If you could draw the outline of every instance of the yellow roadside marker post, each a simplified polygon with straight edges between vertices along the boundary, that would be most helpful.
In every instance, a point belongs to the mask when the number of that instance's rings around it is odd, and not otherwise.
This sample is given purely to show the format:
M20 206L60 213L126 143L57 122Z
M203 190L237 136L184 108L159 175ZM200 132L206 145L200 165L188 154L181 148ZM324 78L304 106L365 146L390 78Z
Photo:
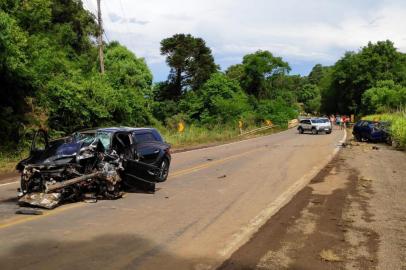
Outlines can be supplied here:
M178 125L178 131L179 133L183 133L185 128L185 126L183 122L179 122Z
M238 123L240 132L241 135L243 131L242 132L243 124L243 123L240 119Z
M265 124L268 126L272 126L273 125L271 120L265 120Z

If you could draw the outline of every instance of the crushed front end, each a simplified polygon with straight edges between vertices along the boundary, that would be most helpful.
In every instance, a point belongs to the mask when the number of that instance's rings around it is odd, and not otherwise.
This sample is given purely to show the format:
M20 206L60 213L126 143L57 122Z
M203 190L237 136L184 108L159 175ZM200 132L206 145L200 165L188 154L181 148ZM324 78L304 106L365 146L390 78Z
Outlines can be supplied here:
M106 153L102 143L96 137L87 137L86 140L81 139L69 138L51 143L41 150L34 150L29 158L19 163L17 167L21 174L21 183L19 195L19 203L51 209L63 202L76 201L83 200L86 196L90 196L96 199L114 199L121 196L121 186L122 178L120 174L123 170L122 163L123 159L113 151L113 153Z

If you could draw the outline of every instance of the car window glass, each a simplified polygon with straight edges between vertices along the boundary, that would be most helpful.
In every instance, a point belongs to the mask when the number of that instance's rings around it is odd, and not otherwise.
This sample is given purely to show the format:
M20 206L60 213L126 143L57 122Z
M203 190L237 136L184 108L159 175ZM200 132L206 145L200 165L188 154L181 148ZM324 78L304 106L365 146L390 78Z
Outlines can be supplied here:
M143 133L135 134L135 138L137 143L140 143L150 141L156 141L156 138L152 135L154 134L147 132L149 133Z
M99 139L105 149L109 149L110 148L111 138L111 133L105 132L97 132L96 137L98 139Z

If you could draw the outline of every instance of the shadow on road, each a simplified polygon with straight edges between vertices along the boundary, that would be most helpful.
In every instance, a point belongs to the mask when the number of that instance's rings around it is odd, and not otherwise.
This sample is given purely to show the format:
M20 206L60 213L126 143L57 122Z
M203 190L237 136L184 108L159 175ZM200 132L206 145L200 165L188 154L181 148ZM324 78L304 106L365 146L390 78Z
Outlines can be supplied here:
M199 263L203 261L209 261L201 258L182 258L167 251L167 244L158 244L134 234L109 234L85 240L69 240L69 233L63 233L66 240L60 241L52 239L46 239L35 241L22 241L17 247L11 247L12 243L9 242L10 247L10 251L5 251L7 246L3 241L0 256L0 269L4 270L13 269L107 269L192 269L199 267ZM89 238L83 235L82 238ZM80 234L75 231L75 235Z

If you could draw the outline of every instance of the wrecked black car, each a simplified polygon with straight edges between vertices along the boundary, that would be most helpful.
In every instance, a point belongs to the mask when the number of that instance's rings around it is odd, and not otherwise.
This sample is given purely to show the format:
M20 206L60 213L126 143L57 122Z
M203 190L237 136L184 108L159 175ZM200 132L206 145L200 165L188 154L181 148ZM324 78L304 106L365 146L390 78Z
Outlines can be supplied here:
M141 188L149 192L155 192L155 183L165 181L168 176L171 159L170 146L164 142L157 130L152 128L134 128L118 127L89 130L78 131L67 137L49 141L47 132L43 130L37 131L32 142L30 156L18 163L17 169L21 174L21 183L19 197L19 203L51 209L63 202L78 201L88 198L101 199L115 199L121 197L124 187Z

